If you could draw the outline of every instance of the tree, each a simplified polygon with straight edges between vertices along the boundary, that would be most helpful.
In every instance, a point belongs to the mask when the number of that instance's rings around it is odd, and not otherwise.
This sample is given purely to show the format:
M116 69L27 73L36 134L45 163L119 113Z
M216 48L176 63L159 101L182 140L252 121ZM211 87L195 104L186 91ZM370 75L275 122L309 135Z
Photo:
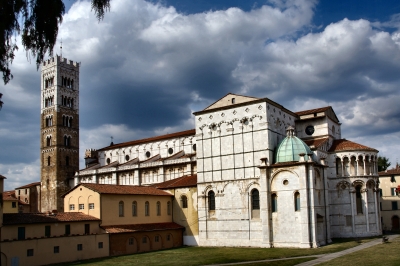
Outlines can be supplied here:
M378 172L384 171L388 169L387 168L392 164L390 163L388 158L379 156L378 159Z
M3 80L6 85L13 77L10 66L15 56L15 51L19 49L16 43L16 36L21 34L22 40L22 44L27 53L31 53L36 59L37 69L43 61L45 54L52 56L52 51L56 42L58 33L59 26L62 22L63 16L65 12L65 7L62 0L0 0L0 29L1 33L0 60L0 70L3 74ZM103 19L105 12L110 9L110 0L91 0L91 5L98 20Z

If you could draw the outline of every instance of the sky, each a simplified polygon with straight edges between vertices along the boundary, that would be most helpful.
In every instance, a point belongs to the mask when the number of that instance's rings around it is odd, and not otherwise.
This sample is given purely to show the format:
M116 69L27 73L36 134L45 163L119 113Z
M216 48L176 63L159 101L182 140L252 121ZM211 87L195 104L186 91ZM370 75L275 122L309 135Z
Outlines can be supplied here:
M111 0L111 9L99 23L90 8L90 2L66 0L66 13L59 31L58 40L54 53L59 55L62 38L62 56L80 63L80 168L84 167L83 156L85 149L109 146L111 135L116 143L195 128L192 112L203 109L229 92L257 97L266 97L293 111L299 111L332 105L342 125L342 137L379 150L379 155L388 157L393 167L399 159L400 141L400 6L399 1L351 0L265 0L261 1L241 0L173 0L155 1L133 0ZM20 46L11 67L14 78L8 85L0 85L4 105L0 113L0 174L7 177L5 190L40 180L40 72L36 71L35 59Z

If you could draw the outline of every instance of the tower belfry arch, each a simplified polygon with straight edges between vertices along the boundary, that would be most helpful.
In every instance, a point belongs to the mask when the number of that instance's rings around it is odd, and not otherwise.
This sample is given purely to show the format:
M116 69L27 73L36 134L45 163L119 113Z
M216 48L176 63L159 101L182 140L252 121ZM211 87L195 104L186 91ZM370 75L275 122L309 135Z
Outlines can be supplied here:
M75 172L79 170L79 70L80 64L59 56L56 56L43 62L41 66L41 157L41 211L43 212L56 210L60 212L64 210L62 195L70 189L69 182Z

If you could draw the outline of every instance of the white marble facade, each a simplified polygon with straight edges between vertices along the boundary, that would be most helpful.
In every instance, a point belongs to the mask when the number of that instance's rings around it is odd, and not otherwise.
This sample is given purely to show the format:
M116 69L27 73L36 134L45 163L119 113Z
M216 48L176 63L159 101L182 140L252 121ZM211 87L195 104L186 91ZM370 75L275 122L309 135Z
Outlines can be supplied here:
M381 234L379 208L379 198L377 194L377 150L346 140L341 138L341 125L331 107L322 108L295 113L268 99L228 94L202 111L194 113L195 129L163 136L113 145L89 153L88 157L96 157L99 163L82 170L75 175L74 183L89 182L129 185L147 185L167 181L184 175L197 174L198 186L197 208L199 220L199 246L304 247L316 247L329 243L333 237L361 237ZM275 157L278 146L286 136L287 127L294 127L297 137L303 140L311 149L311 156L300 155L299 160L277 164Z

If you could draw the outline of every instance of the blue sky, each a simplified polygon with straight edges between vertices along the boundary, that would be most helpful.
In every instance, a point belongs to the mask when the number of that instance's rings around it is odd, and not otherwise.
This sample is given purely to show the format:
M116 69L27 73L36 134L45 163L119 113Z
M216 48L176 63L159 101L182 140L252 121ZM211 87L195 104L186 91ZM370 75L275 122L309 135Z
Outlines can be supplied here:
M316 108L331 105L342 123L342 137L378 149L381 156L388 156L393 166L399 157L400 143L400 92L400 4L395 1L340 1L282 0L260 1L175 1L111 0L111 10L99 23L91 12L89 1L66 1L67 11L60 29L55 53L59 54L59 40L63 39L63 56L82 63L80 77L80 151L82 168L84 150L88 148L100 148L108 145L112 135L115 143L194 128L192 112L200 110L229 92L258 97L267 97L294 111ZM7 177L6 190L40 180L39 148L40 126L40 75L34 63L27 60L26 52L20 49L12 65L14 79L6 86L0 86L5 104L0 114L0 174Z

